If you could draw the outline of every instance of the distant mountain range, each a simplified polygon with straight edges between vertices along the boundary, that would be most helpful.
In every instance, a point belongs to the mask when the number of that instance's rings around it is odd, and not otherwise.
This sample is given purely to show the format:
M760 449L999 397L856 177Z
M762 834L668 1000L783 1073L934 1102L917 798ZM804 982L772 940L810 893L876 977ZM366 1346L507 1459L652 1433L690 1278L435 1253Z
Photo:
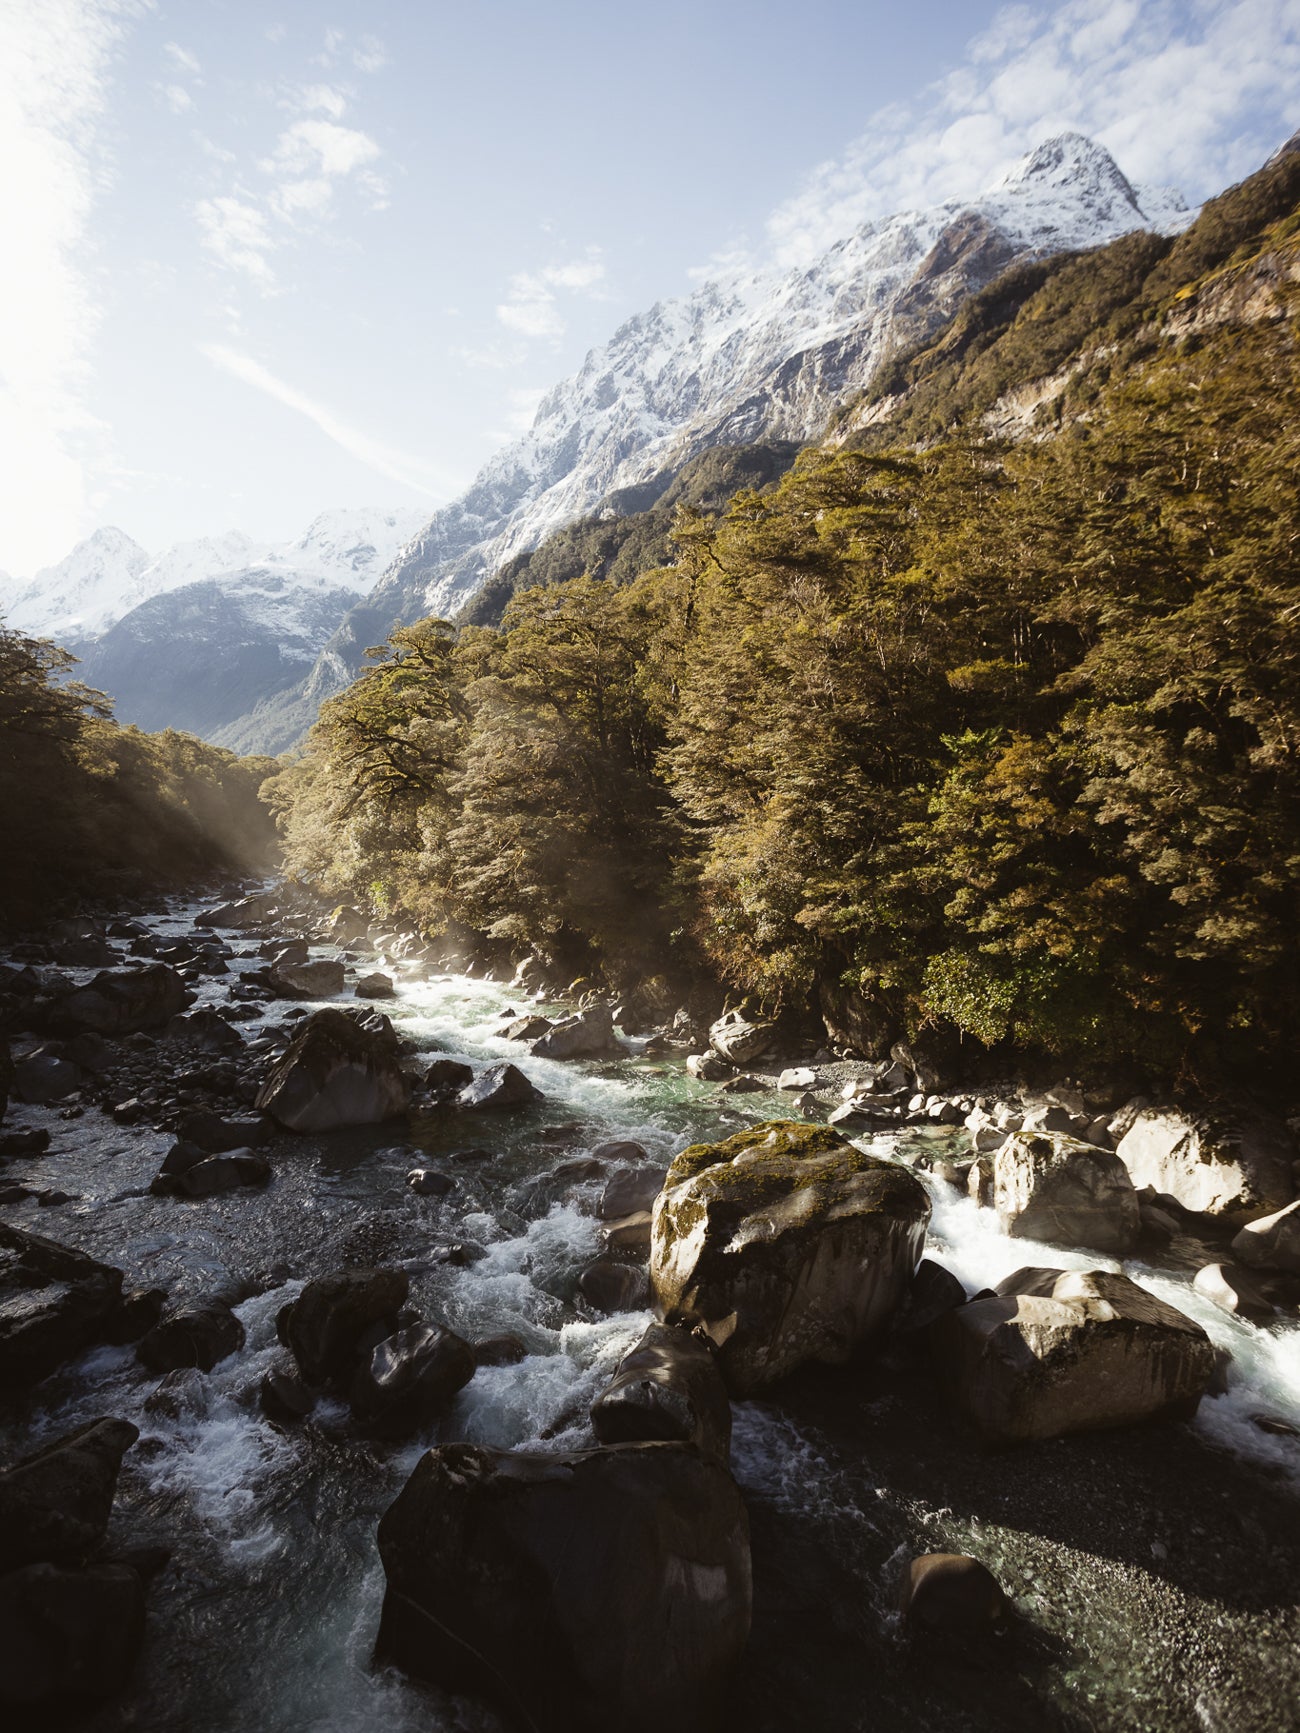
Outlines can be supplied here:
M966 300L1015 262L1098 246L1136 229L1179 232L1193 217L1175 191L1133 187L1104 148L1072 132L1043 144L982 196L868 223L803 269L731 273L633 318L544 399L530 430L491 459L465 494L429 518L387 513L381 534L368 514L326 513L300 542L272 557L245 558L234 537L175 551L150 565L119 531L104 531L67 560L30 584L8 611L13 624L32 622L83 647L82 677L114 694L123 719L188 728L243 750L281 751L306 732L321 702L356 675L366 646L382 641L393 626L429 614L456 615L504 565L581 517L644 510L663 497L686 465L708 449L765 440L798 444L818 436L837 407L864 389L883 360L936 332ZM183 647L176 681L159 690L147 671L166 638ZM365 521L370 558L342 570L356 517Z

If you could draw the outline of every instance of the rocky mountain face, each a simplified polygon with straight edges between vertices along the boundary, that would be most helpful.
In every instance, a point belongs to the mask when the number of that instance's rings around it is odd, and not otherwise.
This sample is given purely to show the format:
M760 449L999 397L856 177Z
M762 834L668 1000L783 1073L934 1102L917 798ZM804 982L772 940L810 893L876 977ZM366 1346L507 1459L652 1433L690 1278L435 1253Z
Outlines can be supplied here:
M22 631L54 638L78 651L78 677L113 696L118 719L150 729L174 727L209 738L269 696L300 683L331 634L424 520L418 510L336 509L320 514L300 537L283 545L260 544L238 531L177 545L155 559L118 528L100 529L57 565L38 574L4 610L9 624Z
M689 298L661 303L630 320L543 400L530 432L494 456L462 497L438 511L325 647L305 683L227 731L230 743L279 749L308 727L319 703L355 675L365 646L381 641L394 624L431 614L455 615L502 566L621 492L634 489L643 510L693 456L712 446L768 439L803 442L819 434L836 404L864 387L883 357L934 332L964 300L1017 260L1100 245L1137 228L1176 232L1192 218L1176 192L1132 186L1105 150L1075 133L1046 142L981 197L868 223L804 269L735 273L704 284Z

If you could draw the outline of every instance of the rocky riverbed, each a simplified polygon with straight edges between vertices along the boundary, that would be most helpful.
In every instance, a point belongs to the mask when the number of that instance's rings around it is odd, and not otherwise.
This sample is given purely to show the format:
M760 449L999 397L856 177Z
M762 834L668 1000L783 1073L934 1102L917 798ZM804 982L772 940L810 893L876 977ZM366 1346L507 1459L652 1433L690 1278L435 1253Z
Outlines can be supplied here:
M323 943L320 912L231 908L206 901L46 936L6 959L16 1081L0 1131L2 1220L122 1271L134 1319L73 1350L34 1385L6 1389L2 1443L9 1462L103 1415L139 1428L123 1459L102 1553L146 1584L145 1640L128 1681L73 1721L105 1728L496 1729L493 1709L371 1666L383 1592L376 1528L430 1442L555 1453L592 1448L590 1405L649 1324L645 1228L636 1207L682 1148L792 1115L838 1120L854 1149L911 1171L929 1195L928 1251L975 1294L1027 1266L1119 1272L1199 1323L1226 1358L1194 1418L988 1450L932 1365L925 1334L894 1331L843 1365L809 1365L732 1403L731 1466L748 1511L753 1567L753 1632L729 1687L721 1723L748 1728L1208 1728L1240 1733L1292 1727L1300 1690L1300 1333L1283 1292L1265 1317L1233 1315L1192 1283L1199 1268L1232 1262L1237 1223L1145 1197L1143 1231L1125 1251L1105 1253L1016 1236L975 1173L982 1115L1064 1113L1028 1129L1054 1139L1103 1134L1087 1103L981 1099L823 1051L716 1052L722 1076L692 1076L686 1042L625 1039L576 1003L530 1003L525 987L437 970L404 939L337 924ZM360 1424L344 1391L324 1389L303 1419L267 1404L266 1375L292 1371L276 1317L321 1276L370 1266L400 1273L414 1313L480 1350L478 1367L438 1418L396 1441ZM402 1075L400 1116L380 1124L289 1131L255 1105L298 1030L325 1004L360 1011ZM907 1561L934 1552L968 1553L988 1565L1008 1596L1011 1616L975 1637L921 1635L896 1610ZM140 1357L153 1318L182 1319L201 1301L236 1323L212 1364L165 1370L166 1344ZM541 1093L505 1110L457 1103L510 1063ZM158 970L129 1007L98 971Z

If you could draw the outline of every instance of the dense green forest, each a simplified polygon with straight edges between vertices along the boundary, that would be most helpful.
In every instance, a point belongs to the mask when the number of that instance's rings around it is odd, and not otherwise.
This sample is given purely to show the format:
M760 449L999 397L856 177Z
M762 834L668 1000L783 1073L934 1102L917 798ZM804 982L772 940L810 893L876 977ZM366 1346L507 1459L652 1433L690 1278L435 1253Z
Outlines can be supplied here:
M515 953L531 947L626 994L651 977L712 978L772 1008L819 1012L861 1047L925 1027L1098 1063L1124 1055L1168 1075L1266 1074L1299 1036L1300 616L1296 242L1300 158L1290 155L1214 203L1179 241L1136 235L1095 253L1013 270L925 347L891 362L873 393L773 486L738 490L722 515L679 504L668 558L636 573L517 586L497 626L427 622L397 632L351 689L326 706L303 758L269 784L292 868L331 890ZM1012 389L1059 373L1026 438L1000 440L988 414Z
M131 895L192 882L225 871L265 870L275 856L275 833L257 791L275 761L240 758L175 730L152 735L114 723L105 697L68 678L76 659L51 643L0 628L0 810L4 815L4 848L0 856L0 927L10 930L83 901Z

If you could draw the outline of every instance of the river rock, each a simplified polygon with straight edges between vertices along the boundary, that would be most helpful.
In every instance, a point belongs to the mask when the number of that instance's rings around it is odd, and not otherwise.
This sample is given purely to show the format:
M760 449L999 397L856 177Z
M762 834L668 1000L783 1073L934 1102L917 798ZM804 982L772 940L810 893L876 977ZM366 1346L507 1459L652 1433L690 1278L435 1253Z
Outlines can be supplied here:
M552 1024L549 1030L531 1043L530 1052L539 1057L562 1059L603 1055L622 1050L614 1034L612 1010L608 1003L598 1002L581 1012Z
M1188 1210L1242 1220L1276 1211L1293 1200L1292 1143L1284 1127L1262 1117L1228 1120L1155 1106L1137 1112L1130 1127L1118 1141L1116 1151L1139 1189L1148 1185L1169 1194Z
M192 1199L201 1199L221 1194L243 1187L258 1187L266 1185L271 1177L271 1168L268 1161L250 1148L234 1150L221 1156L208 1156L189 1166L176 1178L175 1185L178 1192Z
M966 1554L927 1554L912 1560L905 1571L900 1598L900 1610L909 1625L936 1632L975 1637L989 1631L1006 1616L1006 1597L996 1578L982 1563Z
M431 1168L416 1168L409 1171L406 1176L407 1187L415 1195L431 1197L443 1197L455 1188L455 1182L451 1177Z
M1300 1275L1300 1200L1280 1210L1252 1221L1238 1233L1232 1242L1233 1253L1246 1265Z
M474 1348L453 1332L427 1324L415 1324L384 1339L363 1358L351 1384L350 1401L357 1418L390 1436L410 1434L427 1426L474 1376L477 1364Z
M205 1296L190 1300L183 1300L167 1307L158 1323L141 1338L137 1345L137 1356L145 1366L158 1373L191 1366L205 1372L243 1347L245 1339L244 1326L224 1299L217 1296Z
M694 1444L705 1454L726 1462L729 1452L731 1429L730 1403L709 1341L682 1329L652 1323L636 1345L622 1359L610 1381L591 1406L591 1423L599 1443L607 1445L662 1440Z
M297 961L281 956L274 961L267 972L267 981L278 997L300 1000L318 1000L330 998L343 992L346 973L344 963L327 959Z
M776 1026L771 1023L747 1018L738 1012L731 1012L712 1024L709 1031L709 1044L713 1051L731 1064L744 1065L768 1051L776 1039Z
M271 1071L254 1104L291 1131L312 1132L331 1130L342 1126L378 1123L405 1113L412 1084L381 1035L366 1030L344 1012L326 1008L311 1015Z
M274 1132L273 1121L261 1116L241 1116L225 1118L210 1112L187 1114L179 1123L177 1129L178 1138L194 1145L208 1154L222 1154L233 1150L259 1146L267 1142Z
M1132 1179L1120 1157L1064 1135L1026 1130L1009 1136L993 1155L993 1199L1001 1227L1009 1236L1090 1248L1122 1257L1137 1244L1141 1231L1139 1203Z
M395 997L396 989L392 978L381 972L372 972L357 979L354 990L357 997L374 999L378 998L389 999Z
M701 1081L722 1081L733 1075L733 1067L712 1051L706 1053L689 1055L686 1060L686 1067L688 1074Z
M10 1726L45 1727L52 1714L120 1693L129 1680L144 1632L144 1589L139 1573L125 1564L101 1564L86 1570L70 1570L39 1562L0 1577L0 1700L16 1718Z
M275 897L269 893L257 893L247 897L221 904L198 915L194 921L195 928L206 929L218 927L245 930L264 925L273 915L275 908Z
M282 1311L276 1325L283 1343L291 1352L310 1384L350 1382L362 1353L362 1338L379 1325L387 1325L385 1336L396 1330L397 1316L409 1295L409 1278L403 1270L356 1269L309 1281L298 1298Z
M527 1106L544 1100L543 1095L517 1067L507 1062L495 1064L486 1068L461 1089L456 1099L458 1107L474 1109L501 1109Z
M463 1062L447 1058L433 1060L426 1071L424 1080L427 1087L439 1093L454 1093L464 1088L474 1080L473 1067Z
M722 1708L728 1681L747 1640L752 1600L748 1524L741 1496L725 1467L687 1445L640 1444L587 1452L523 1455L468 1445L446 1445L427 1452L379 1525L379 1548L388 1583L375 1657L443 1688L487 1697L535 1733L706 1733Z
M275 1366L268 1369L261 1380L258 1391L259 1399L263 1412L275 1423L292 1425L307 1417L315 1407L316 1398L297 1369Z
M68 1565L84 1563L102 1542L106 1532L122 1458L139 1436L138 1428L125 1420L97 1419L0 1471L0 1572L40 1562Z
M930 1258L922 1258L908 1291L891 1319L890 1328L894 1336L906 1339L928 1329L937 1319L953 1309L966 1303L966 1291L961 1281L943 1265Z
M1217 1263L1204 1266L1198 1271L1192 1284L1196 1291L1224 1311L1254 1323L1269 1323L1274 1316L1274 1305L1258 1274L1239 1265Z
M716 1144L696 1144L675 1157L654 1209L651 1275L658 1315L671 1323L688 1322L701 1328L717 1346L722 1373L733 1395L745 1395L786 1375L807 1359L840 1364L881 1327L910 1284L923 1246L931 1206L922 1184L903 1168L855 1149L831 1129L787 1120L761 1124Z
M645 1269L631 1265L609 1254L603 1254L584 1267L578 1278L578 1293L594 1310L607 1314L641 1310L650 1303L649 1278Z
M596 1211L598 1219L608 1222L620 1220L643 1211L651 1210L666 1177L667 1169L659 1167L625 1168L612 1174L606 1184ZM593 1151L593 1159L600 1159L600 1150ZM618 1146L600 1146L605 1148Z
M1102 1271L1083 1272L1033 1268L1018 1271L999 1284L993 1296L975 1299L938 1319L929 1336L944 1381L989 1444L1008 1444L1159 1419L1190 1417L1214 1375L1215 1349L1201 1327L1124 1276Z
M73 1355L108 1336L121 1309L123 1272L40 1236L0 1223L0 1385L28 1384L40 1380Z
M498 1037L523 1042L532 1042L546 1035L554 1026L551 1020L539 1015L523 1015L515 1017L494 1032Z
M13 1064L12 1091L16 1099L29 1104L43 1105L66 1098L81 1087L84 1078L77 1065L50 1053L35 1053L19 1059Z
M779 1075L776 1086L779 1090L800 1093L814 1089L817 1083L817 1074L811 1067L796 1067L783 1070Z
M179 973L162 963L141 968L101 971L85 986L58 996L50 1007L49 1020L54 1027L74 1033L88 1031L112 1038L162 1027L190 1004L191 995Z

